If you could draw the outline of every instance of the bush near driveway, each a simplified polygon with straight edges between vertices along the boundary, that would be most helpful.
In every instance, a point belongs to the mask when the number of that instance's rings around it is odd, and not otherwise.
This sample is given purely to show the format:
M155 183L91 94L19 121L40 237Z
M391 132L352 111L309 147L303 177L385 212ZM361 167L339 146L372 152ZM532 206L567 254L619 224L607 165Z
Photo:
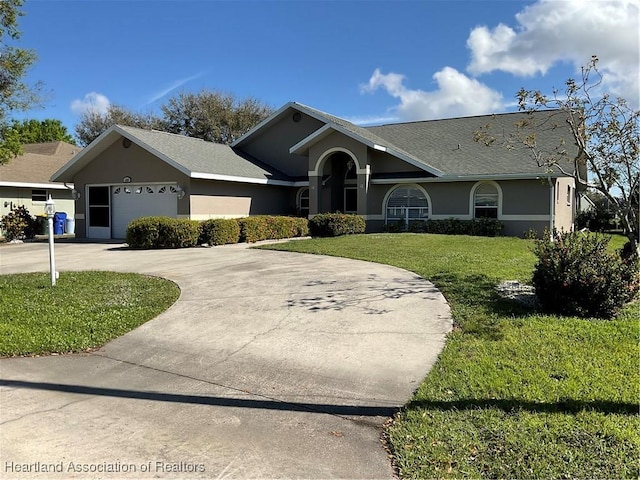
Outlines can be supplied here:
M366 223L363 217L353 214L331 213L315 214L309 222L309 230L311 235L315 237L332 237L346 235L360 234L365 232L366 228Z
M183 219L177 219L169 217L141 217L130 222L127 228L126 237L126 241L129 247L136 249L179 248L192 247L197 245L200 234L200 223L196 221Z
M265 215L233 219L213 219L202 222L184 219L177 219L169 217L141 217L130 222L127 228L126 241L131 248L138 249L173 248L186 248L205 243L209 245L220 245L241 242L253 243L264 240L272 240L299 237L308 235L309 228L307 219L298 217L274 216Z
M237 220L233 219L212 219L201 222L201 231L199 241L200 244L206 244L213 246L238 243L240 238L240 228Z
M308 221L306 218L296 217L260 215L241 218L237 220L240 227L240 242L252 243L265 240L273 240L300 237L308 235Z

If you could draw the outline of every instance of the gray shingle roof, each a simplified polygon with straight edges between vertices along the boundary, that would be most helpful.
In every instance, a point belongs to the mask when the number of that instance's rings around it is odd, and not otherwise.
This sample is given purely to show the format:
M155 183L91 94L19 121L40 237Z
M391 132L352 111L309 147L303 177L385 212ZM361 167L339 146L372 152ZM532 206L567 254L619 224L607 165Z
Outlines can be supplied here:
M546 173L532 158L529 150L521 144L514 143L509 149L504 144L509 134L516 132L516 123L527 119L527 113L514 113L392 124L368 127L359 127L345 120L301 104L296 104L320 117L329 124L334 124L374 144L383 146L390 150L392 154L398 154L430 169L439 171L449 176L540 174ZM569 158L575 158L578 154L577 146L571 142L572 136L565 120L566 116L558 109L533 113L536 130L537 147L541 150L550 152L559 147L570 152ZM496 138L495 144L490 147L473 140L473 133L487 125L491 125L491 131ZM573 165L567 161L566 170L573 170Z
M55 142L51 142L23 145L23 154L0 166L0 182L12 182L45 184L50 182L50 176L68 162L82 148L60 141Z
M512 148L507 148L504 144L509 134L516 131L516 123L527 118L525 113L509 113L505 114L415 122L368 127L366 129L393 144L402 145L404 149L424 162L452 176L481 175L544 174L544 169L537 166L528 149L521 144L514 143ZM549 152L559 147L568 151L572 159L578 156L577 146L571 142L572 136L561 110L550 110L535 113L537 148ZM496 137L496 142L490 147L473 140L473 133L486 125L490 125L492 134ZM571 163L567 162L567 169L573 169Z
M262 162L226 145L214 143L194 138L159 131L147 130L125 126L118 127L139 141L185 168L191 174L206 174L269 180L289 180L287 176Z

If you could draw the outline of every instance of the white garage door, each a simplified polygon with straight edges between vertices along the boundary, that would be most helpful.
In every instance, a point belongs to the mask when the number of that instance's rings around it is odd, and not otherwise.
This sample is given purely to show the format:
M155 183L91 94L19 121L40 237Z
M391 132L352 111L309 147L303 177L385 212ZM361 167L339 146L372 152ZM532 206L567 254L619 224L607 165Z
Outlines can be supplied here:
M131 220L145 216L162 216L177 217L177 191L175 185L127 185L112 187L112 229L111 234L112 238L125 238L127 226Z

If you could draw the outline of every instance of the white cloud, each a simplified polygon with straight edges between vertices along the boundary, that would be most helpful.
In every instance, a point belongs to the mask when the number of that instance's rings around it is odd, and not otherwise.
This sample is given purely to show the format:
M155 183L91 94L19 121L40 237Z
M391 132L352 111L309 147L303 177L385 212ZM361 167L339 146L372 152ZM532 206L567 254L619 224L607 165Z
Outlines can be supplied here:
M422 120L485 114L497 112L504 109L502 95L476 80L468 77L451 67L446 67L432 75L437 85L437 89L432 91L415 90L409 89L404 85L405 79L403 75L395 73L383 74L379 69L375 70L367 84L361 85L361 92L366 93L372 93L381 88L401 102L393 109L398 119L404 121Z
M204 74L200 73L195 75L176 80L166 88L152 95L151 97L147 102L148 105L156 101L165 96L174 90L184 85L189 82L198 78Z
M498 70L521 76L545 75L557 62L567 62L574 65L576 72L580 72L580 67L587 64L593 54L600 58L599 67L604 76L604 86L608 91L626 98L634 104L638 105L639 78L639 46L640 38L638 33L640 0L596 1L574 0L541 0L527 7L516 15L517 26L513 28L502 23L492 29L486 26L477 26L470 34L466 44L472 54L468 70L473 76Z
M109 99L103 94L95 92L90 92L85 95L83 99L74 99L70 105L71 111L77 115L81 115L88 112L94 112L102 115L106 114L110 105L111 105Z

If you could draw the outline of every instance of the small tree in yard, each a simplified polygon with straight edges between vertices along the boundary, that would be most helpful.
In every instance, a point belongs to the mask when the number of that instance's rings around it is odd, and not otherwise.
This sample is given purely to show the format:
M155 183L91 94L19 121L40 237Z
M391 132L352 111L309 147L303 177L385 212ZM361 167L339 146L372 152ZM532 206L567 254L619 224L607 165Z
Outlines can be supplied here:
M18 206L0 219L0 227L7 241L18 240L22 238L34 238L36 231L36 221L30 214L26 207L22 206Z
M618 314L622 307L636 296L640 288L638 258L635 251L624 255L620 252L613 252L608 249L609 237L598 235L585 235L581 233L564 232L557 235L556 241L542 240L537 242L534 252L538 258L534 271L532 281L537 296L543 309L550 312L583 317L611 318Z
M601 88L603 78L597 67L598 59L595 55L583 70L580 82L569 78L563 91L555 90L550 97L536 90L521 89L517 94L519 110L530 115L515 125L515 133L505 136L504 141L507 146L522 145L529 149L532 157L540 167L552 171L558 171L575 178L577 184L590 187L601 193L609 202L610 209L617 217L630 244L627 250L632 251L638 249L640 194L640 136L639 129L640 111L632 109L624 98L611 97L608 93L602 93ZM554 127L546 120L546 125L538 124L533 113L550 108L559 109L559 115L569 126L571 138L565 138L551 151L540 148L536 141L536 132ZM490 145L497 140L491 133L490 124L474 134L475 140ZM571 158L565 146L571 142L578 146L578 158ZM581 178L580 162L585 162L590 178ZM567 169L567 165L574 165L572 169Z

